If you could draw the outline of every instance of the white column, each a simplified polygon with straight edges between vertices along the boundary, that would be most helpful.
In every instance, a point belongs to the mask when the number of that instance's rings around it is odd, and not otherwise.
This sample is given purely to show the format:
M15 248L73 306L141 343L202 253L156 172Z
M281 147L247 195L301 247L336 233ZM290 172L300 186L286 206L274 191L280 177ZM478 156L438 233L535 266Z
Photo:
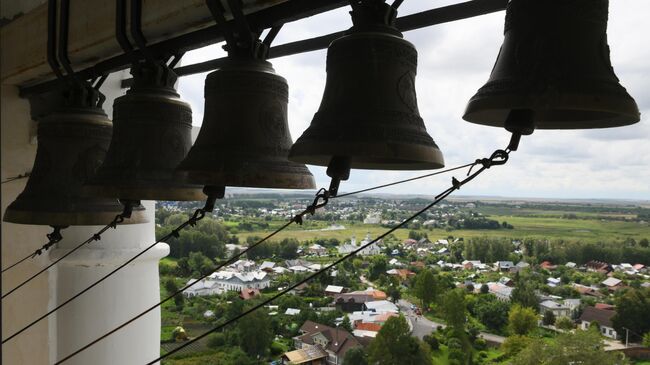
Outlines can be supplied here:
M168 244L162 242L109 278L58 311L56 317L56 359L64 357L135 316L156 303L160 301L158 267L158 261L169 253ZM57 303L61 303L125 262L150 245L155 241L154 202L145 202L150 223L119 226L106 232L100 241L94 242L72 254L59 264L55 297ZM158 357L160 349L160 312L157 308L143 317L66 362L71 365L115 365L141 365ZM102 227L72 227L63 231L64 239L51 254L51 259L57 259Z

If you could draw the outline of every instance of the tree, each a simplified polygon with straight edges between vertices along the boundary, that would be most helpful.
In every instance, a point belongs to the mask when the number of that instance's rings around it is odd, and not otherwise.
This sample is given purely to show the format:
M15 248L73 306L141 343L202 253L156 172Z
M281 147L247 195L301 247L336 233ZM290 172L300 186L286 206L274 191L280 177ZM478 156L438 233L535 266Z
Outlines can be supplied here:
M383 273L384 275L388 268L388 263L387 259L383 256L374 256L371 260L370 264L368 268L368 279L372 281L377 280Z
M367 357L365 352L362 347L356 347L348 350L345 355L343 363L347 365L368 365Z
M342 322L340 326L349 332L353 332L352 325L348 316L346 315L345 315Z
M258 310L253 312L248 315L241 318L237 327L239 334L240 341L239 345L248 355L255 358L258 356L264 356L270 347L273 340L273 334L271 330L271 323L268 315L262 311Z
M477 318L482 323L490 329L498 331L501 331L508 321L508 315L510 308L509 303L499 300L493 295L479 296L473 306L473 313Z
M570 330L574 328L575 327L574 323L570 318L565 316L560 316L555 322L555 324L556 328L564 330Z
M292 238L284 238L280 243L279 256L284 259L294 259L298 257L297 251L299 247L299 243L296 239Z
M509 312L508 321L508 328L511 333L517 335L525 335L535 329L537 325L537 316L531 308L523 307L518 304L514 304Z
M548 310L544 312L542 319L542 323L547 326L555 324L556 318L553 312L549 310Z
M501 348L508 357L514 356L529 346L532 340L528 336L513 335L506 338L506 339L501 346Z
M650 332L650 289L628 289L625 293L616 300L616 314L612 319L613 326L618 333L623 333L626 327L629 331L629 341L639 341L641 335Z
M388 289L387 294L391 297L391 301L394 303L395 303L401 299L401 292L399 287L395 285L391 285Z
M535 339L517 355L513 359L511 365L555 365L578 364L619 365L630 364L627 360L622 358L622 354L604 351L603 343L599 333L592 331L578 331L575 333L566 333L558 335L555 341L544 341L544 339Z
M368 348L368 353L369 363L379 365L431 365L431 356L426 345L416 338L411 336L408 324L403 316L389 318L382 327Z
M417 274L415 278L414 294L421 302L421 306L424 310L428 310L429 306L435 299L437 295L438 289L437 281L432 271L427 269L426 269Z
M213 268L213 264L211 260L202 253L200 252L191 252L189 255L188 264L193 273L195 272L200 274L204 274L209 272Z
M179 289L177 285L173 279L170 279L166 280L164 285L167 292L167 295L170 295L178 291ZM182 310L184 303L185 298L184 298L183 294L179 294L174 296L174 301L176 308L177 312L178 311Z
M480 289L481 294L488 294L489 292L489 286L486 284L482 284L481 288Z
M523 307L537 308L538 304L538 300L533 287L529 282L529 281L522 277L520 277L516 280L516 284L511 294L511 302L519 304Z
M449 326L458 332L464 332L465 325L467 318L465 297L465 293L459 289L455 289L447 292L442 299L440 309L443 317Z
M643 336L642 344L646 347L650 347L650 331Z

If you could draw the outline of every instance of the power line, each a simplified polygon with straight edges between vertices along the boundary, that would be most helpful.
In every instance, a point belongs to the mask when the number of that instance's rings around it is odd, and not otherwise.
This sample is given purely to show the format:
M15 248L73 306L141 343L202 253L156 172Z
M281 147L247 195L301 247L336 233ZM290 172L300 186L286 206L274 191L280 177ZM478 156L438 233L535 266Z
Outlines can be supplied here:
M172 237L178 237L180 231L188 225L194 225L205 216L205 209L198 209L190 219L180 225L170 233L155 242L113 270L103 277L54 308L33 321L29 324L5 339L2 340L2 345L34 325L40 321L69 303L110 277L148 251L154 247L159 243ZM95 239L95 235L84 243L86 243ZM62 258L56 261L59 262Z
M337 196L331 197L325 189L320 189L311 205L276 230L227 260L209 272L216 271L233 262L251 250L282 231L295 222L302 225L302 217L308 213L313 215L317 209L326 205L329 198L334 198L344 196L348 196L359 193L399 184L456 170L475 165L480 162L476 162L420 176L391 183L377 186ZM55 365L59 365L123 328L165 303L210 275L211 274L205 274L167 297L126 322L113 329L79 349L56 362Z
M153 365L212 333L217 331L228 325L233 323L282 296L286 294L300 285L305 283L358 253L367 247L373 244L402 227L444 199L456 190L459 190L462 186L470 181L487 169L494 165L501 165L507 162L509 154L509 150L498 150L493 153L491 157L478 160L472 165L481 164L481 168L461 181L459 181L455 178L452 178L452 186L435 197L434 201L416 213L376 238L314 273L294 284L268 299L263 301L220 325L215 327L152 361L149 362L145 365Z

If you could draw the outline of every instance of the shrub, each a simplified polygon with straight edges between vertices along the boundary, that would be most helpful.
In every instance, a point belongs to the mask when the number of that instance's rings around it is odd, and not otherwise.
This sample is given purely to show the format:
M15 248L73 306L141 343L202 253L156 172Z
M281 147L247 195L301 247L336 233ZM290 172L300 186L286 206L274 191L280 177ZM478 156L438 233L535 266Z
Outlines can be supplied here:
M438 338L432 334L428 335L426 335L423 337L423 341L429 345L430 349L434 351L439 349L440 344Z
M215 333L210 335L209 334L207 341L207 346L214 349L225 345L226 341L226 336L222 333Z

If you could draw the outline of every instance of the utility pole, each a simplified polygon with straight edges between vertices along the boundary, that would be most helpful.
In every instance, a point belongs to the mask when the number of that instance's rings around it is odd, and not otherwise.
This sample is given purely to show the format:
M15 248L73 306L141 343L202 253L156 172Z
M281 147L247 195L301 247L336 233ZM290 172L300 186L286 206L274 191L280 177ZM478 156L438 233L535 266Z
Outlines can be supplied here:
M627 349L628 345L629 331L630 330L624 327L622 328L626 330L626 335L625 346Z

